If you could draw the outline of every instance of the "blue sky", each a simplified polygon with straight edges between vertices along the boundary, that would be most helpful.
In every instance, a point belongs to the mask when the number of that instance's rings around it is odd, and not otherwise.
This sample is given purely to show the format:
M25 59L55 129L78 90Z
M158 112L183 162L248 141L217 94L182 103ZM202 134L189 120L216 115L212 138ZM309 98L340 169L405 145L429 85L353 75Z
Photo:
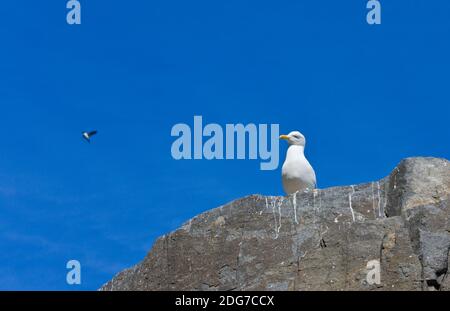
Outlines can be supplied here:
M194 115L202 115L205 123L280 123L281 133L299 129L308 139L306 153L316 171L319 188L372 181L386 176L402 158L412 156L432 156L450 158L449 104L450 42L450 2L442 0L382 1L382 25L370 26L366 23L366 1L237 1L114 1L82 1L82 25L70 26L66 23L66 0L42 1L6 1L0 5L0 129L2 133L0 159L0 290L95 290L119 271L140 261L149 250L155 238L177 227L194 215L248 194L282 195L280 170L259 171L259 160L209 161L175 161L171 156L171 126L180 122L192 124ZM78 259L82 266L82 285L66 285L66 261ZM90 145L81 140L80 131L96 128L99 132ZM280 143L280 157L284 159L285 145Z

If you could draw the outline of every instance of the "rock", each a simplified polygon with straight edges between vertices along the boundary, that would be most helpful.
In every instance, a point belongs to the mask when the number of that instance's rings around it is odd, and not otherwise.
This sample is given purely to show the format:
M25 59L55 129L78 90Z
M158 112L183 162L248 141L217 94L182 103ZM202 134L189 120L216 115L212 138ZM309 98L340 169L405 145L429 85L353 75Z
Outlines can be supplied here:
M448 160L432 158L409 158L402 161L389 176L379 181L352 186L336 187L296 194L288 197L269 197L254 195L243 198L201 214L190 220L177 230L159 238L143 261L132 268L121 272L99 290L450 290L450 278L446 276L449 268L450 230L450 166ZM369 276L375 273L379 265L379 282Z

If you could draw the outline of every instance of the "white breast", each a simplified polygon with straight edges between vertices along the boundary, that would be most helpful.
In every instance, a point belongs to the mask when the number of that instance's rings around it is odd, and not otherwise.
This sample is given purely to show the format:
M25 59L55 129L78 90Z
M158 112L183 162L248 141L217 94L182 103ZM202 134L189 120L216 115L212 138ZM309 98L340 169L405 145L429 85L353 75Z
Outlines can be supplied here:
M292 145L288 149L285 162L282 167L282 180L284 191L288 194L290 194L308 189L314 189L316 186L316 178L315 173L312 167L304 155L303 147L301 146Z

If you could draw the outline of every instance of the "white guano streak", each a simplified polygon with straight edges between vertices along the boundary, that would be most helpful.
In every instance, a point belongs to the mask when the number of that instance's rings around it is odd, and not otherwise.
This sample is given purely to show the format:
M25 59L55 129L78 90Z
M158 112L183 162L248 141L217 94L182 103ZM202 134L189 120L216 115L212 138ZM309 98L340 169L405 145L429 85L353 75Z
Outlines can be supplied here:
M349 205L352 217L353 222L355 222L355 217L354 212L352 206L352 197L355 192L354 186L352 184L351 187L352 191L350 192L348 196L349 198Z
M380 184L378 180L377 183L377 189L378 205L378 211L379 217L383 216L381 214L381 203L380 188Z
M294 220L296 224L298 224L297 215L297 204L296 199L297 193L296 191L293 195L292 201L294 210Z

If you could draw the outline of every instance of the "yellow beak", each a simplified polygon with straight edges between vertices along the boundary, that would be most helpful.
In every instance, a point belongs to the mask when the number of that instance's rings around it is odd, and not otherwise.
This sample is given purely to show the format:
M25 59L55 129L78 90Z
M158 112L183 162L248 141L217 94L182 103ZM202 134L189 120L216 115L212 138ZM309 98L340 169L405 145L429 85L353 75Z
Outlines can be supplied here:
M289 136L287 135L280 135L279 139L284 139L285 140L289 139Z

